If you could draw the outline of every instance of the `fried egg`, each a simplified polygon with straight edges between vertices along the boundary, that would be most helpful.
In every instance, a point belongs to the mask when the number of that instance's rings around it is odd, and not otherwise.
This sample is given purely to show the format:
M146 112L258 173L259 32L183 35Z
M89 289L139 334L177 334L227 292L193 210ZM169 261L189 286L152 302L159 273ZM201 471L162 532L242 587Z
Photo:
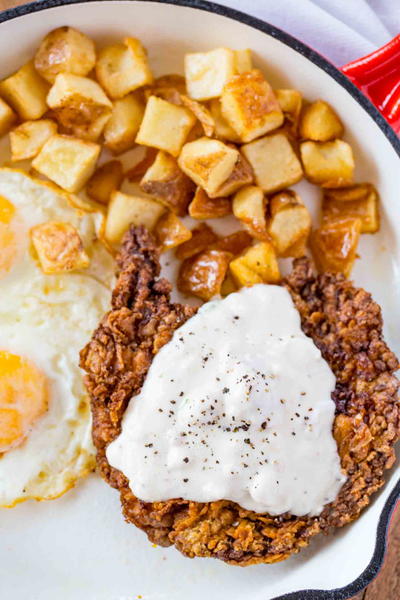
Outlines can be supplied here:
M70 195L20 172L9 169L0 169L0 472L0 506L12 506L18 502L31 498L43 500L57 497L66 491L94 467L94 452L91 439L91 416L79 364L79 351L87 342L102 315L108 310L115 262L96 236L103 217L100 213L88 213L76 208ZM84 250L90 261L86 269L45 275L32 243L32 228L53 222L68 224L78 232Z

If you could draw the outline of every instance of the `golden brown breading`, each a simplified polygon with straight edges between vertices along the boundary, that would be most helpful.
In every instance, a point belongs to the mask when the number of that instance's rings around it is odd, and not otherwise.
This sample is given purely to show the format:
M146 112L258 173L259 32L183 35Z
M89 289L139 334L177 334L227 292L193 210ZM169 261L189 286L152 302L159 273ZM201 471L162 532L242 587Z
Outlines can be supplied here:
M124 475L109 465L105 453L106 447L120 432L121 420L130 398L139 392L154 355L171 337L174 330L194 314L195 309L170 302L170 284L158 277L160 268L157 249L151 237L144 229L132 227L125 237L118 263L120 271L112 302L112 310L106 315L81 355L81 366L87 371L86 382L91 398L93 417L93 436L97 451L97 463L102 476L114 487L119 489L125 518L146 532L151 541L166 546L173 544L188 557L205 556L218 558L235 565L278 562L306 546L314 535L345 524L356 518L369 501L371 494L384 484L383 472L392 465L395 457L393 447L400 434L400 413L397 395L399 384L393 373L398 367L397 359L383 341L381 310L368 293L355 287L341 275L327 274L315 277L307 259L295 260L293 272L284 283L300 312L303 329L314 341L338 378L333 396L337 407L334 429L342 465L347 475L347 480L335 501L326 507L319 517L298 517L288 514L273 516L251 512L230 501L199 503L175 499L163 502L145 503L134 496Z

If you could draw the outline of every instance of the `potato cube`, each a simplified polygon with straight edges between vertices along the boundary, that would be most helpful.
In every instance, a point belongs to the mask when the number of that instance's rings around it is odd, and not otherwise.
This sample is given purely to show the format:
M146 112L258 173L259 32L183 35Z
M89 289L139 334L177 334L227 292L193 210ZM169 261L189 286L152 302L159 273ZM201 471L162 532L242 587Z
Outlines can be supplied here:
M119 189L123 179L123 170L121 162L114 160L102 164L93 174L87 183L86 192L90 199L105 205L109 203L112 192Z
M55 135L49 138L33 161L32 166L40 173L46 176L65 190L72 192L77 192L82 188L93 173L101 149L99 145L89 142L61 135Z
M220 293L222 297L226 297L227 296L231 293L233 293L237 291L237 287L229 270L221 286L221 288Z
M286 119L290 122L292 131L295 135L297 132L302 105L302 95L298 90L292 89L275 89L275 95Z
M228 123L222 114L221 107L221 103L219 98L210 101L210 111L214 121L215 129L215 137L225 140L233 142L240 142L240 139L238 135L234 130Z
M257 185L262 188L264 192L269 193L283 189L299 181L303 175L303 171L300 163L290 143L285 135L281 133L276 133L256 140L243 146L241 150L253 168Z
M120 154L130 149L135 145L135 141L144 113L145 108L143 102L134 94L129 94L123 98L116 100L113 104L111 116L104 128L104 145L114 154Z
M218 250L206 250L191 258L186 259L182 264L179 271L177 283L178 289L183 293L196 296L205 301L209 300L220 293L222 284L226 275L227 271L232 255L224 251Z
M234 50L235 60L235 73L240 74L252 70L252 54L250 49L244 49L240 50Z
M341 202L345 202L355 200L360 200L366 197L372 190L376 191L373 185L369 183L359 183L347 187L335 188L324 188L324 194L327 198L334 199Z
M351 146L347 143L341 140L336 140L331 142L319 142L309 141L303 142L300 146L301 157L307 179L313 183L321 185L324 187L340 187L347 186L352 183L355 164Z
M195 141L185 144L179 157L178 162L180 167L196 184L204 189L210 197L217 197L219 189L232 173L239 157L239 151L217 140L203 137Z
M266 200L263 192L261 188L256 186L246 186L237 192L233 198L232 209L234 216L239 219L253 237L259 239L269 239L266 220Z
M230 270L237 287L250 286L257 283L275 283L279 282L281 278L274 248L270 242L262 241L253 246L249 247L241 256L230 262Z
M194 186L191 180L182 172L174 158L165 152L159 151L155 160L145 173L140 183L141 189L158 200L173 212L181 216L185 215L187 207L193 196L194 190Z
M138 40L134 38L128 37L124 39L124 43L108 46L99 51L96 67L96 77L109 96L114 99L121 98L134 90L147 84L151 84L153 80L153 76L148 63L146 51Z
M213 136L215 128L214 120L210 112L207 107L183 94L181 94L180 97L183 105L191 111L201 124L205 135L209 137Z
M225 85L221 97L221 112L229 124L236 132L243 142L249 142L279 127L284 121L283 113L271 87L259 70L255 69L251 71L236 75Z
M140 160L132 167L127 171L126 170L125 176L129 181L136 182L140 181L150 166L153 164L158 153L157 149L149 147L143 147L144 151L144 157Z
M244 156L239 151L239 155L233 170L224 183L222 183L215 193L215 196L219 196L223 197L231 195L245 185L251 184L254 180L254 176L252 168L250 164Z
M83 244L78 231L70 223L49 221L33 227L30 232L32 243L37 253L42 271L46 274L52 274L88 268L90 261L84 249Z
M135 141L139 144L155 147L161 150L168 152L174 156L178 156L189 132L195 123L196 119L191 111L184 107L177 106L155 96L151 96L147 103L143 119Z
M378 195L375 188L370 184L362 184L353 188L362 188L357 190L359 197L352 200L341 200L339 195L339 200L335 194L336 191L341 192L341 189L324 190L322 209L322 213L323 221L329 221L336 217L357 217L361 219L361 233L374 233L378 231L380 226L380 222L378 202ZM343 191L349 190L349 195L353 194L356 195L351 188L343 188ZM361 196L360 192L364 192Z
M357 247L361 230L361 220L358 218L350 218L339 218L326 222L319 228L313 231L310 240L310 245L317 268L321 272L339 272L349 276L357 254Z
M288 257L299 258L305 256L307 253L307 244L309 235L308 233L302 237L283 252L282 251L281 257L284 258L290 258Z
M16 120L16 115L13 110L9 107L7 103L0 98L0 137L6 134L11 128Z
M292 191L286 191L275 195L270 200L270 212L271 216L268 225L268 231L271 237L278 256L283 256L288 250L294 246L297 252L296 245L300 239L303 245L311 230L311 216L298 195Z
M174 213L169 212L161 216L155 227L155 234L162 251L168 250L177 246L187 241L192 237L192 233Z
M24 120L32 120L41 118L48 109L46 99L49 87L47 82L43 80L34 68L33 62L29 62L19 69L17 72L0 82L0 94L11 106L19 115Z
M218 218L226 216L232 212L232 206L231 201L227 198L215 198L211 199L202 188L198 187L193 198L193 199L188 208L189 215L193 218L198 219L203 219Z
M185 66L185 74L188 93L190 97L196 100L208 100L220 96L225 85L236 72L236 60L234 51L228 48L219 48L206 52L186 54L184 62Z
M111 114L112 104L98 83L88 78L79 76L69 73L59 73L47 97L47 102L55 117L63 128L69 133L90 141L96 141L103 129Z
M208 248L218 240L217 236L211 228L206 223L202 223L191 231L192 235L191 239L179 246L176 252L176 257L181 260L189 258L199 253Z
M105 230L105 238L107 242L113 245L118 243L131 224L136 226L141 225L152 231L158 220L165 211L165 208L159 203L149 198L128 195L115 190L111 196L106 219Z
M44 37L36 53L34 61L35 67L42 77L50 83L54 83L56 76L60 73L71 73L80 76L86 76L94 68L96 59L95 48L93 41L81 32L71 27L64 26L53 30Z
M40 151L47 140L57 133L57 126L55 122L49 119L43 119L34 121L26 121L14 129L10 132L11 160L16 161L34 158Z
M302 115L300 125L300 134L302 138L315 141L325 142L342 136L344 132L343 126L339 118L331 106L326 102L319 100L306 107Z
M229 252L235 256L243 252L247 247L251 245L253 240L251 236L245 231L240 230L228 235L221 238L215 243L214 243L211 248L223 250Z

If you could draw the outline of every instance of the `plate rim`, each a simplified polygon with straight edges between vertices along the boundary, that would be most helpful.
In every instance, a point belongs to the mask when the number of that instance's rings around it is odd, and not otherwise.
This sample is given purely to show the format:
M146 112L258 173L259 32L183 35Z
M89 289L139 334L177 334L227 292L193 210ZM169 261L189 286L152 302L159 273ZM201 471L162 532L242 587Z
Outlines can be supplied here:
M306 58L329 75L346 90L375 122L388 140L396 153L400 158L400 139L384 117L368 98L332 63L318 52L306 44L290 34L268 22L233 8L225 6L206 0L122 0L126 2L144 2L156 4L166 4L200 10L232 19L258 30L274 38L288 46ZM371 560L367 566L357 578L345 586L329 590L317 589L303 589L277 596L273 600L347 600L369 585L378 574L382 566L387 548L388 533L391 517L400 498L400 478L392 490L381 511L377 527L375 548ZM76 4L87 4L93 2L117 2L121 0L39 0L10 8L0 12L0 24L27 15L53 8Z

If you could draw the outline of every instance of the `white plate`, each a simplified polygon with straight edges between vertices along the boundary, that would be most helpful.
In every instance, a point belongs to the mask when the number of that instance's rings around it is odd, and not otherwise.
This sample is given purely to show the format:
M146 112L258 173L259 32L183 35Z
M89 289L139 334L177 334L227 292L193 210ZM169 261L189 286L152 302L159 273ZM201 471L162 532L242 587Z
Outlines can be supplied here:
M124 523L120 511L118 494L93 475L59 500L45 503L28 502L12 509L0 511L0 579L1 597L13 600L131 600L138 598L150 600L219 600L224 597L233 600L268 600L298 590L330 590L346 586L358 578L369 564L375 551L377 525L384 506L399 478L400 469L397 465L388 475L388 482L359 520L330 537L315 539L307 550L280 564L238 569L210 559L187 560L175 550L153 547L142 532ZM309 98L323 98L332 102L345 123L348 140L352 143L357 161L357 180L373 181L381 193L383 205L382 231L374 236L363 236L360 250L361 258L354 271L355 282L371 291L384 310L386 339L395 351L400 352L398 308L400 297L399 274L400 170L399 157L382 128L382 122L370 106L370 115L351 94L325 70L337 73L319 58L319 67L299 52L305 53L318 62L314 55L299 44L296 50L275 37L279 37L294 46L294 41L271 29L269 35L251 26L221 15L181 6L148 2L111 1L106 0L51 8L0 23L0 77L6 76L30 57L42 36L54 27L67 24L81 29L101 43L129 34L140 38L149 50L150 61L157 74L182 71L183 52L225 46L254 49L257 64L262 67L273 85L297 87ZM303 592L295 598L346 598L365 585L381 561L382 545L389 509L386 509L380 533L381 542L372 565L362 580L345 591L332 594ZM310 204L317 203L308 186L302 182L300 188ZM40 8L45 8L50 3L42 2Z

